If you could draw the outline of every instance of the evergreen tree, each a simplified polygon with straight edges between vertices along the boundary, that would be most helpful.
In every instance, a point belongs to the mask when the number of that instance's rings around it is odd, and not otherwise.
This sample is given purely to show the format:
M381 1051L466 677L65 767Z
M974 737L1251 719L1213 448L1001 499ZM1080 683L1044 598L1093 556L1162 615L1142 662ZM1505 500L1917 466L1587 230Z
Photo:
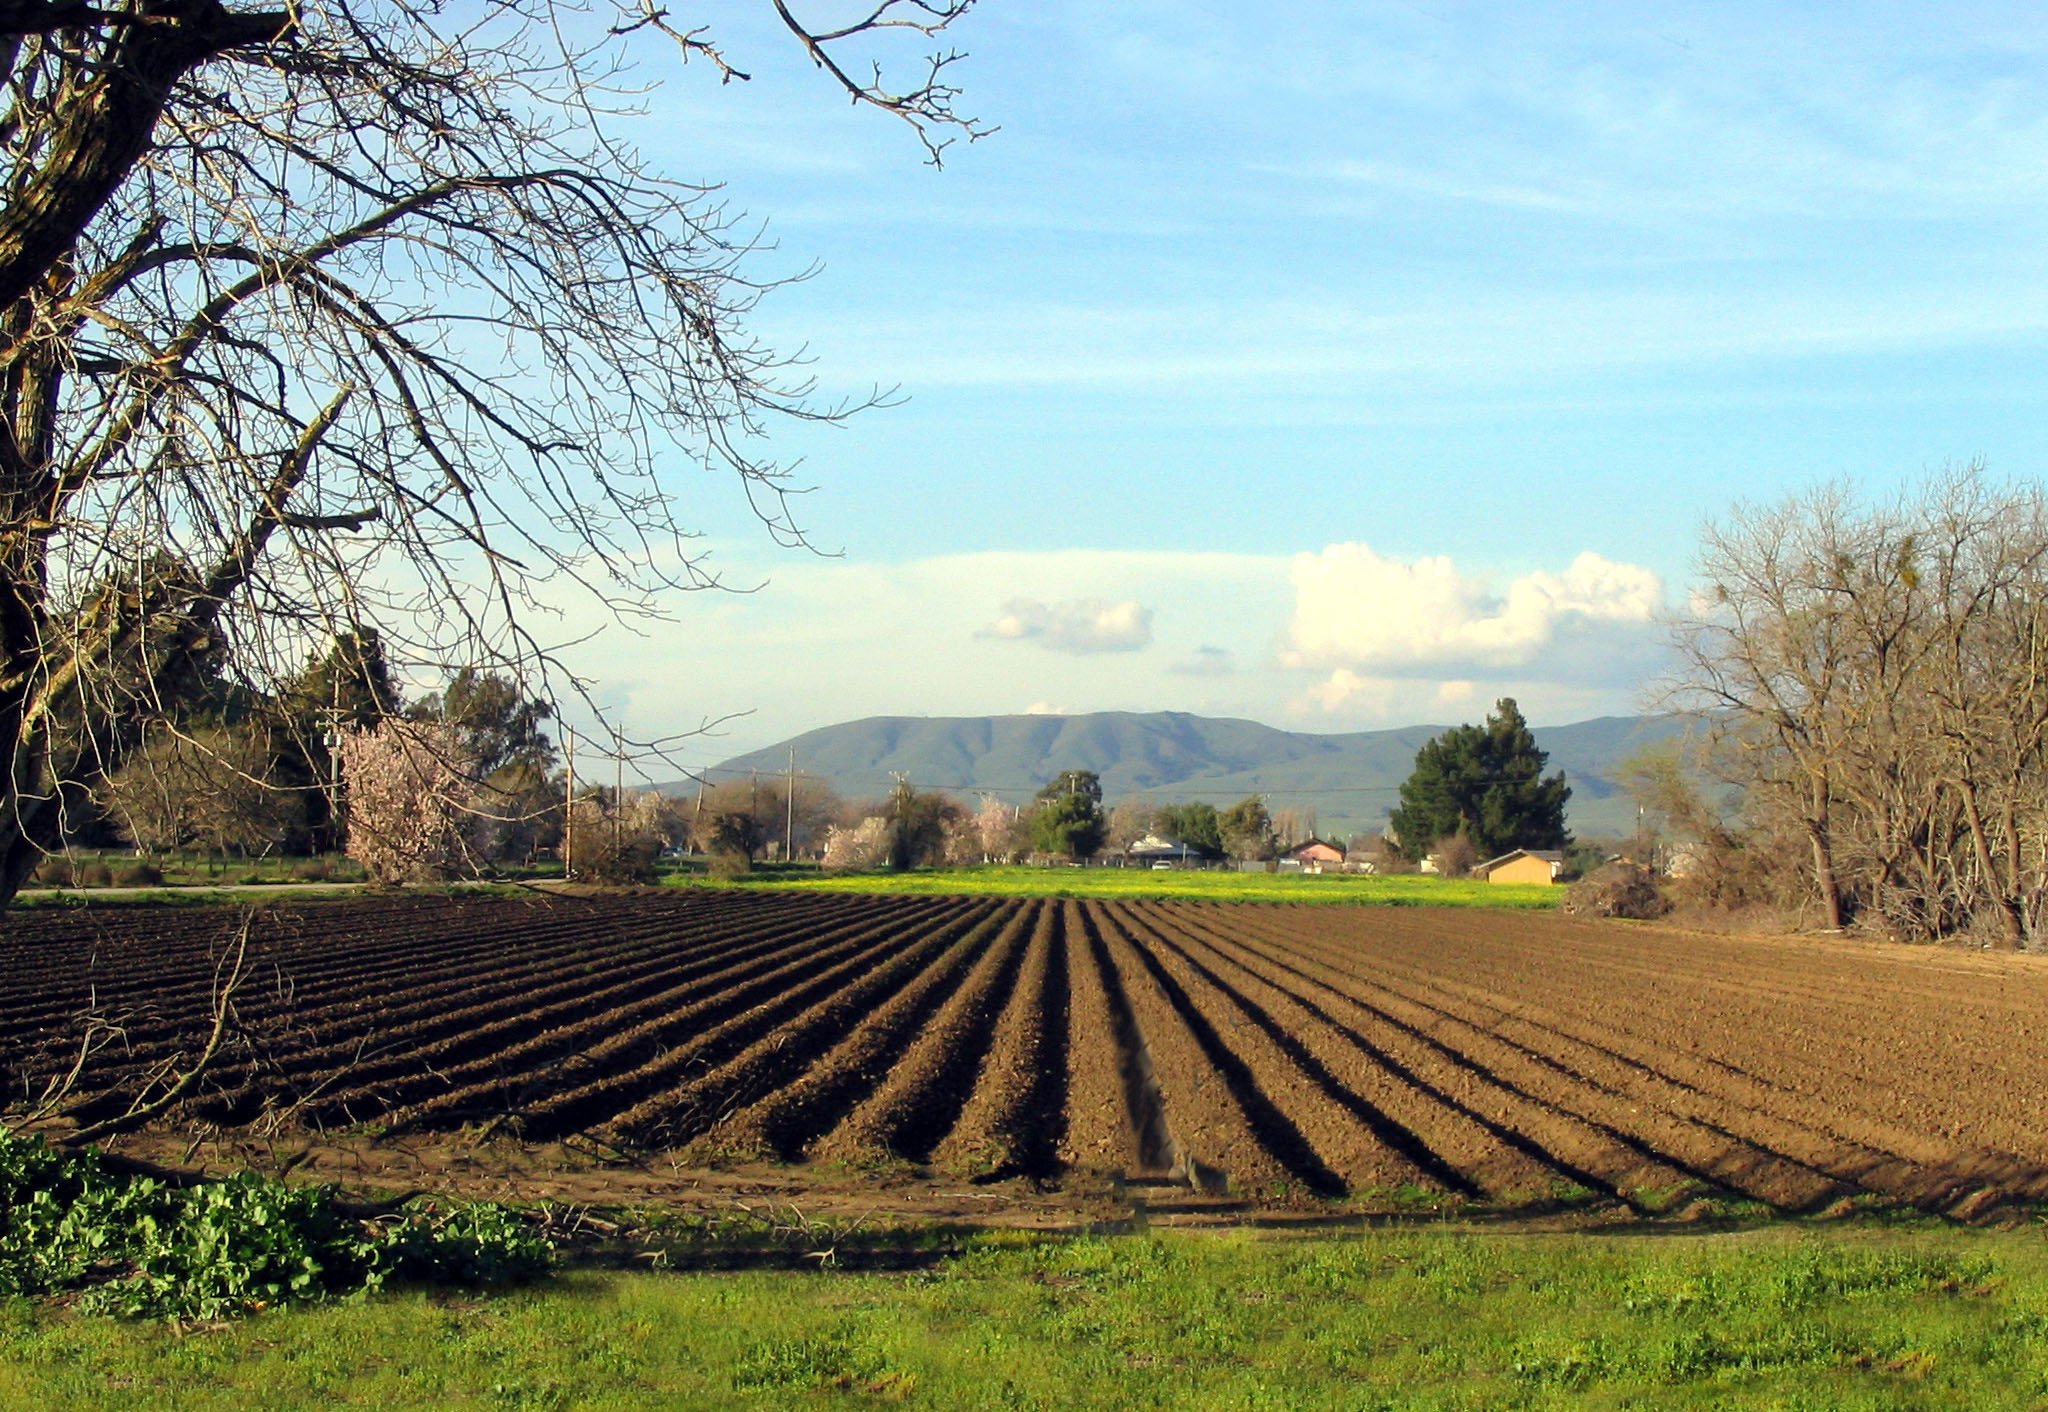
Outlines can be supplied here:
M275 705L284 722L272 776L280 786L304 790L312 845L317 851L340 847L340 819L331 816L329 787L335 776L334 742L341 733L373 731L403 711L403 694L387 658L380 635L373 627L337 633L324 653L311 654L303 670L283 684Z
M886 863L890 870L900 872L941 862L944 858L947 823L954 819L964 817L964 811L940 793L921 793L915 790L907 776L900 776L888 802Z
M1078 861L1095 853L1102 846L1108 826L1101 806L1102 796L1099 778L1093 771L1069 770L1039 792L1032 820L1033 845L1045 853L1063 853Z
M409 709L415 719L444 719L459 729L482 777L488 778L507 766L525 766L543 776L556 765L556 745L542 730L553 714L550 704L526 694L520 683L509 676L465 666L456 671L443 693L426 698Z
M1463 834L1484 859L1519 848L1560 849L1570 843L1563 813L1571 792L1561 772L1544 779L1542 773L1548 754L1539 749L1513 698L1502 698L1484 725L1460 725L1422 746L1413 771L1400 788L1400 804L1390 820L1404 854L1419 861L1440 838Z
M1276 844L1271 817L1262 799L1255 794L1230 807L1219 816L1219 828L1222 845L1231 856L1244 861L1269 861L1275 857Z
M1168 837L1207 858L1220 857L1225 850L1219 813L1213 805L1202 801L1184 804L1165 806L1158 811L1157 827Z

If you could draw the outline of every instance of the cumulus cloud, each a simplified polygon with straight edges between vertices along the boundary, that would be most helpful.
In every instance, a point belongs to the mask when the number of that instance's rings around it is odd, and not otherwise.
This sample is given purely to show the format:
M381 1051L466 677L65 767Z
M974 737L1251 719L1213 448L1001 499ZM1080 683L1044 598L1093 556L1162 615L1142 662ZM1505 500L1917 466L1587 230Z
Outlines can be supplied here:
M1529 668L1590 637L1643 639L1664 601L1663 581L1652 570L1582 552L1562 573L1538 571L1522 575L1497 592L1486 577L1462 573L1446 555L1403 561L1384 557L1362 543L1340 543L1294 558L1290 574L1297 602L1282 659L1287 666L1337 670L1318 697L1357 695L1364 674L1410 676L1467 668ZM1566 653L1579 671L1585 666L1582 653Z
M1075 654L1137 651L1152 642L1152 611L1134 599L1113 602L1097 598L1075 599L1052 603L1019 597L1005 604L1000 616L977 635L985 638L1035 641L1047 649Z
M1338 668L1324 681L1309 687L1306 693L1307 700L1325 712L1332 713L1349 708L1384 709L1394 697L1397 684L1385 679L1363 676L1347 668Z

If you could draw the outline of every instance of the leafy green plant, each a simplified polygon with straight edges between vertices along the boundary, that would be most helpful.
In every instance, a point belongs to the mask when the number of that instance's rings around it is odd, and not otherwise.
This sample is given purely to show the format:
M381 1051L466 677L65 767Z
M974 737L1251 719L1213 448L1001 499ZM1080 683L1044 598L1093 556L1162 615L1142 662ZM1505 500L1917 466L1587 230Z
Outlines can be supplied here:
M492 1203L441 1206L418 1201L392 1215L369 1220L349 1215L327 1187L296 1187L248 1173L187 1186L109 1172L95 1154L74 1155L0 1129L0 1296L75 1293L81 1309L121 1315L216 1320L276 1305L373 1290L391 1282L484 1285L536 1278L551 1264L551 1247L512 1211Z

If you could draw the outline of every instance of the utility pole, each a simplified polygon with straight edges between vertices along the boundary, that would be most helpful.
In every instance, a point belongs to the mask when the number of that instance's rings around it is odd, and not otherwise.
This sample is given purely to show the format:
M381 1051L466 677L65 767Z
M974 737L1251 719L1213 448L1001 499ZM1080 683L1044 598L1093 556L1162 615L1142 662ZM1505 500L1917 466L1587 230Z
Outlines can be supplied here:
M785 865L793 860L794 844L793 824L794 794L796 776L793 743L789 750L789 764L785 798L786 806L786 814L783 859Z
M328 756L327 802L329 811L328 825L331 844L337 852L343 851L345 844L341 812L341 790L339 748L341 742L339 693L340 693L339 675L331 677L331 700L326 712L327 727L323 737Z
M566 782L563 847L564 880L573 875L574 804L575 798L575 749L576 737L573 727L566 727Z

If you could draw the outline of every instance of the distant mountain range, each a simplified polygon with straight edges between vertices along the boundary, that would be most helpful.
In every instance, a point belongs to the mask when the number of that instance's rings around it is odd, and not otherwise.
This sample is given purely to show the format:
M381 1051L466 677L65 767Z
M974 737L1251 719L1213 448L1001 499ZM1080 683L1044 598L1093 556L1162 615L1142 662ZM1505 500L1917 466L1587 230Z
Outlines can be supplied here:
M901 773L918 787L969 797L989 792L1008 802L1022 802L1066 769L1087 769L1099 774L1108 805L1139 795L1161 804L1203 799L1222 807L1257 792L1273 807L1313 811L1320 834L1345 835L1383 827L1421 745L1447 728L1429 725L1334 735L1289 732L1250 721L1168 712L1104 712L1069 716L877 717L816 729L784 742L733 758L707 772L713 782L746 775L779 776L789 769L792 749L798 773L824 779L845 798L881 797ZM1619 764L1636 752L1684 729L1671 717L1605 717L1535 730L1537 745L1549 753L1548 771L1564 770L1573 791L1567 812L1572 830L1581 837L1623 835L1635 827L1635 809L1615 781ZM694 780L659 786L678 795L696 789Z

